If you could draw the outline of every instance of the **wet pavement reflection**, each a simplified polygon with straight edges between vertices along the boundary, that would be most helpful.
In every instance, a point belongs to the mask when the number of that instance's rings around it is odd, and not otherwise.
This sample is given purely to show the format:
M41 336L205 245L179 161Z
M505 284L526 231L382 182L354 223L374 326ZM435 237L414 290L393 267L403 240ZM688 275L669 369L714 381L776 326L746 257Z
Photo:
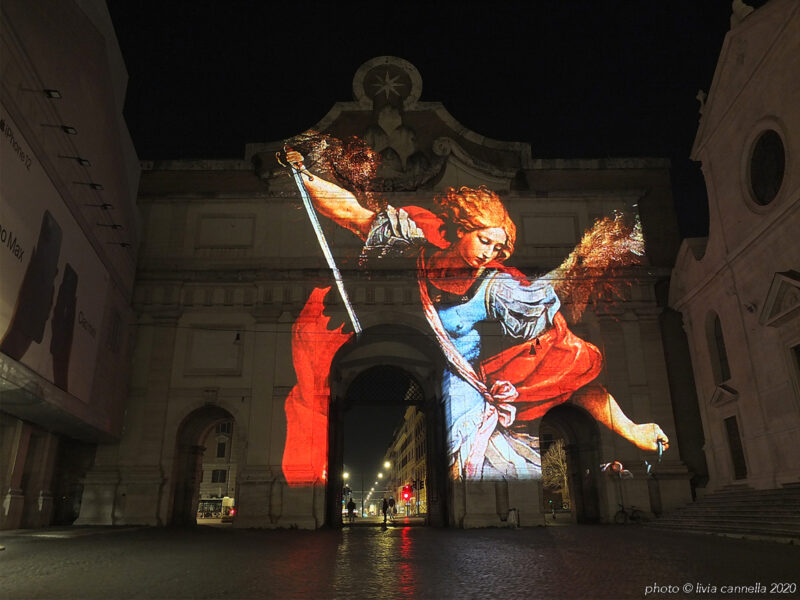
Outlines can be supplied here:
M747 596L719 592L721 586L794 581L800 561L800 547L781 544L658 531L640 527L589 526L467 530L400 526L392 527L355 527L338 530L305 531L289 530L271 531L205 527L191 529L69 528L59 530L0 533L0 583L1 597L106 599L113 598L345 598L349 600L409 598L547 598L608 599L644 597L648 586L712 585L718 587L718 593L690 593L649 594L647 598L731 598Z

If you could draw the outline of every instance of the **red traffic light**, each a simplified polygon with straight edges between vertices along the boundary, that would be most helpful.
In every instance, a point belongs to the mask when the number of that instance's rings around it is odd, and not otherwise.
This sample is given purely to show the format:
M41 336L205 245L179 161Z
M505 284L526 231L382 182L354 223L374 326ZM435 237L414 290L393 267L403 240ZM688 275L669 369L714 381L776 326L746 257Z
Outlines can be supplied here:
M403 500L409 500L411 496L411 486L407 485L403 486L402 495Z

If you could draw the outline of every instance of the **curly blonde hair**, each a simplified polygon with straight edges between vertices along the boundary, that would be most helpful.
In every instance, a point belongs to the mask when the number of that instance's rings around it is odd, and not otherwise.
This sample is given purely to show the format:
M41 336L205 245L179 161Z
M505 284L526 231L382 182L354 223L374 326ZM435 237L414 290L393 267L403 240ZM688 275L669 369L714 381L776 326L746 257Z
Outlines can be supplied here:
M451 243L455 241L456 232L459 228L465 232L469 232L481 229L497 227L502 228L506 234L506 242L501 250L498 260L505 260L513 253L516 236L516 227L507 212L501 200L497 194L482 185L476 189L463 186L457 189L452 187L437 195L433 200L437 209L437 216L443 219L447 226L446 237Z

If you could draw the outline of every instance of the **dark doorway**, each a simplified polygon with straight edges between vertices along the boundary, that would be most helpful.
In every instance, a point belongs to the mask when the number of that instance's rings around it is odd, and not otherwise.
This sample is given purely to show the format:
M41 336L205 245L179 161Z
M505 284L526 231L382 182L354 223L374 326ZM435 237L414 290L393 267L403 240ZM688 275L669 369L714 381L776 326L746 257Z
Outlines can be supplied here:
M568 511L562 508L563 518L568 514L573 521L579 523L597 523L600 519L598 487L599 443L599 435L595 421L585 410L568 404L562 404L552 409L545 414L540 424L540 436L543 442L553 444L561 439L566 461L568 497ZM552 499L554 504L563 497L560 489L553 489L551 495L543 494L543 498ZM552 507L548 502L544 510L550 513Z
M437 430L442 423L439 404L432 398L426 398L422 388L414 376L402 368L392 365L376 365L364 369L354 377L342 398L335 398L331 406L329 455L330 475L327 493L327 523L334 526L352 523L383 525L382 503L385 497L390 505L387 520L412 524L444 524L445 520L440 489L444 483L442 458L444 454L443 433Z

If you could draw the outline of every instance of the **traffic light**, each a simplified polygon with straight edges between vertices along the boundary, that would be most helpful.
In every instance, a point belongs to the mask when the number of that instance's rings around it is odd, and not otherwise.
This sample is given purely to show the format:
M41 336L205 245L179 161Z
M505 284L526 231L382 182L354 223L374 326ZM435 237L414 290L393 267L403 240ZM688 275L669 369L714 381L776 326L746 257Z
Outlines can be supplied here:
M412 487L409 485L405 485L403 488L402 493L402 497L404 501L408 501L411 497L411 493Z

